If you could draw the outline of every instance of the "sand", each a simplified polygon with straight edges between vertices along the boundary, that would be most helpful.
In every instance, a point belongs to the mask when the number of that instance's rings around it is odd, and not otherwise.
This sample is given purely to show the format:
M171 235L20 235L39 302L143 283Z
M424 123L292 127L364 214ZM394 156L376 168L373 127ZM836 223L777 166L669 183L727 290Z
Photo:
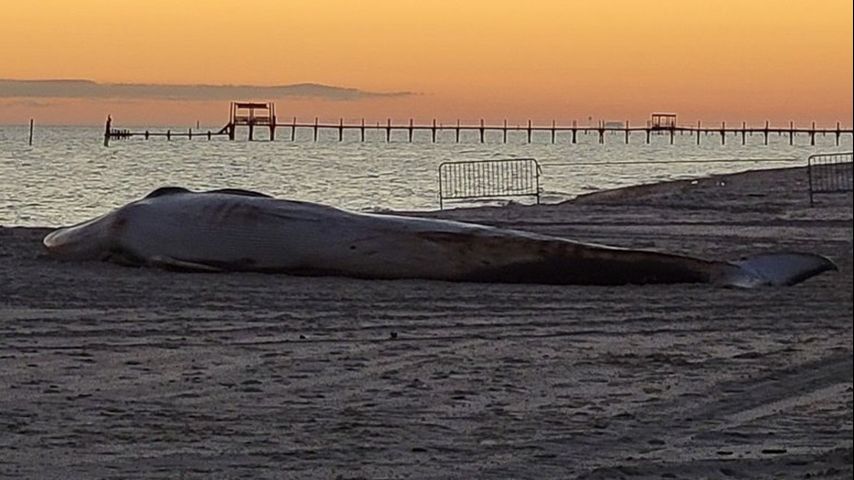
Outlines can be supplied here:
M770 250L799 250L829 255L841 268L790 288L737 290L698 285L602 287L566 287L308 278L255 274L184 274L95 263L62 263L43 256L39 242L48 229L0 227L0 478L342 478L852 478L852 196L825 195L810 209L802 168L748 173L603 192L558 205L463 209L429 214L630 247L643 247L724 259Z

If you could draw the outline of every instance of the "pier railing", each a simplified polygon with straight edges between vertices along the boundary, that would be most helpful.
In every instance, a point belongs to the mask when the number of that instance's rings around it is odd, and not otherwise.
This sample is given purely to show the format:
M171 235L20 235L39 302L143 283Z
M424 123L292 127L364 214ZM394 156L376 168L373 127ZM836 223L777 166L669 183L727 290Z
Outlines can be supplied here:
M852 172L854 172L854 153L850 152L844 153L837 153L815 154L808 157L808 173L810 206L814 205L814 195L819 194L852 192Z
M440 165L438 171L440 209L444 208L445 200L477 200L525 196L534 197L539 205L540 197L540 180L541 167L534 158L522 158L520 159L506 159L445 162Z

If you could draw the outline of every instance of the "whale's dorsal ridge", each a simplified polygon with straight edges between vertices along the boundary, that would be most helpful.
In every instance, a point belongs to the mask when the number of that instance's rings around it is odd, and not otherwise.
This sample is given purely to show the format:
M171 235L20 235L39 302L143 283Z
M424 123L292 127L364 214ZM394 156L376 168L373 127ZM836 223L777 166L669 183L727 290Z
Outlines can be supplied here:
M272 196L259 192L249 190L234 188L223 188L202 192L208 194L222 194L242 196L253 197L273 198ZM194 193L190 190L183 187L168 186L158 188L148 194L143 198L153 198L171 195L189 193Z
M153 198L184 193L191 193L191 190L181 187L168 186L158 188L148 194L143 198Z
M211 190L203 193L209 193L224 194L244 196L255 197L273 198L272 196L262 193L249 190L233 188L226 188L222 189Z

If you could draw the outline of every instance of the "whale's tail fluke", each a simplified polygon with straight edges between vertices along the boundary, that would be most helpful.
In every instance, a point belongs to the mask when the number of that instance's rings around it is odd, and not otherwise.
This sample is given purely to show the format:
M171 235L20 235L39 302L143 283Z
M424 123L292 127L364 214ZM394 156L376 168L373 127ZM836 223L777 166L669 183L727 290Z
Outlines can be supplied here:
M760 286L789 286L797 284L823 272L839 268L829 259L821 255L802 253L786 253L777 253L761 254L745 258L738 261L723 264L720 274L714 282L720 285L732 287L749 288Z

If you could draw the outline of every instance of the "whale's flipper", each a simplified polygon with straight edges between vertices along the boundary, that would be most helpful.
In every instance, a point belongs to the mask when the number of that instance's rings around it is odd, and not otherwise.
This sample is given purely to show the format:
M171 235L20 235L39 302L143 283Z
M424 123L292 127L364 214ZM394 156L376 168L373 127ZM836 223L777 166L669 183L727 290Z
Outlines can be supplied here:
M750 288L760 286L789 286L794 285L828 270L838 270L837 266L829 259L820 255L804 253L771 253L752 256L738 261L722 264L720 275L715 282L720 285L733 287Z
M181 260L166 256L158 255L149 258L147 262L149 265L173 271L196 272L222 272L223 269L213 266L195 262Z

